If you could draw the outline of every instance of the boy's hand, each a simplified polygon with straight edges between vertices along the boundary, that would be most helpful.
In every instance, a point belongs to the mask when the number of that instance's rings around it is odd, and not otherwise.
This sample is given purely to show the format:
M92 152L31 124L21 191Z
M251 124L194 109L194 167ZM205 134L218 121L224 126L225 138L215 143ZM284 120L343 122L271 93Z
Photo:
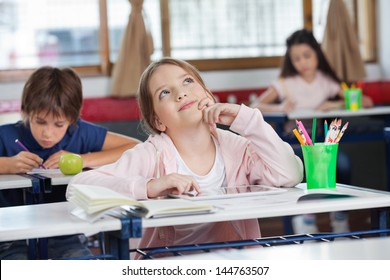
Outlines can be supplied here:
M9 173L13 174L18 173L24 173L29 172L34 168L38 168L39 166L43 161L39 156L30 152L23 151L14 156L9 158Z
M44 163L45 168L52 169L59 168L59 163L60 157L64 154L70 153L69 152L62 150L51 155Z
M173 174L166 175L156 179L150 180L147 184L147 196L150 198L162 196L169 194L181 194L195 190L199 193L200 192L200 188L198 184L194 178L190 176L186 175L182 175L177 173L171 173Z

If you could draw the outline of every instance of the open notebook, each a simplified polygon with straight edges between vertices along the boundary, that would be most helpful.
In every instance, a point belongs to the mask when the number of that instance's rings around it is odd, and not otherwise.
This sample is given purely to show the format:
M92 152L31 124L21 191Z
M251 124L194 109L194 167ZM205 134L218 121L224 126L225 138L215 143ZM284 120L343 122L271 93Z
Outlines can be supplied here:
M105 215L109 215L117 217L125 215L147 218L170 217L174 216L210 213L216 209L211 204L199 203L186 200L166 199L155 199L139 201L123 195L110 189L98 186L77 184L70 184L68 201L75 205L72 214L80 218L91 222L95 221Z

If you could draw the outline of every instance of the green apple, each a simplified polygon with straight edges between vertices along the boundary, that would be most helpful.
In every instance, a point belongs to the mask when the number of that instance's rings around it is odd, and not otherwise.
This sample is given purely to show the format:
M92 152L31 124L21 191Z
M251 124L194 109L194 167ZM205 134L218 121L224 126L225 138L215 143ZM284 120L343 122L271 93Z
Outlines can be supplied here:
M83 167L83 161L80 155L75 154L71 153L69 153L61 156L59 162L59 167L61 172L65 175L73 175L77 174L81 172Z

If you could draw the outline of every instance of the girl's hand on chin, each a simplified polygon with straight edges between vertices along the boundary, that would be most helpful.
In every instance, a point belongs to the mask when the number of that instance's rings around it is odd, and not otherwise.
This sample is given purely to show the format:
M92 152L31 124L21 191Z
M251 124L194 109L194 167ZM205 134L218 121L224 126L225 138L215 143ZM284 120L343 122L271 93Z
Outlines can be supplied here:
M222 103L218 103L204 109L202 112L203 114L203 120L211 126L216 126L217 123L230 126L236 117L240 109L240 105L236 104Z
M207 108L215 104L215 101L208 97L206 97L200 100L198 105L198 109L202 111ZM210 130L214 133L212 134L216 134L216 128L217 128L215 123L212 124L208 123L210 127Z
M204 98L203 98L199 101L198 105L198 109L201 110L202 110L215 104L214 100L210 99L212 98L206 97Z

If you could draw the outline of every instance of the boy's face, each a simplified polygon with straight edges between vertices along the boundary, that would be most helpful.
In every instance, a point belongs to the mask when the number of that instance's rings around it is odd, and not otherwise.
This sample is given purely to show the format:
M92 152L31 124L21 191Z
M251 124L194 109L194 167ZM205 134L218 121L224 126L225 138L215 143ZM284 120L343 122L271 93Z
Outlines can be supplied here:
M48 114L44 111L34 114L29 117L30 128L33 136L42 148L50 148L57 144L64 136L70 124L69 120L63 115L61 115L58 117L54 117L53 114Z

